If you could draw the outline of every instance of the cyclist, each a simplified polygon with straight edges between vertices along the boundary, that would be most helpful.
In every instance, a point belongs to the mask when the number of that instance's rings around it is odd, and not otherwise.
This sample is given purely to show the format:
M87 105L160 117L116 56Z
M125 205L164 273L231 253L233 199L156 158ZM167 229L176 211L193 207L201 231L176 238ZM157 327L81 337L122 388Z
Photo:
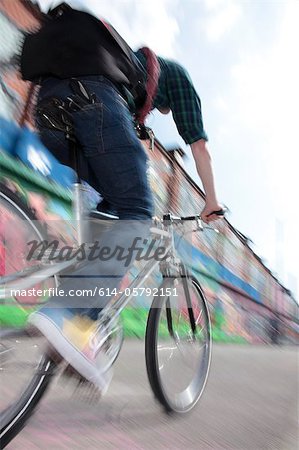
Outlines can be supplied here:
M90 183L100 191L104 198L117 212L120 219L112 230L101 236L100 242L111 248L129 248L136 236L140 238L147 236L153 211L152 196L146 175L147 165L147 156L135 133L131 113L119 85L102 75L98 68L96 48L102 44L97 41L97 34L92 35L92 27L79 30L67 39L72 23L67 23L64 40L59 33L55 42L45 42L43 31L35 33L35 40L44 39L38 47L40 52L45 43L47 55L31 55L31 69L36 66L35 81L41 85L39 93L38 104L51 97L63 99L73 95L70 85L70 78L79 79L82 87L95 95L97 101L72 114L76 136L80 143L89 168ZM108 386L112 375L110 371L105 372L100 370L105 363L99 349L96 317L98 313L111 299L107 296L91 300L67 296L52 297L47 306L29 316L29 323L46 337L57 353L82 375L104 392ZM191 146L197 169L206 193L206 204L201 214L204 221L208 222L217 219L223 210L216 197L210 154L207 147L207 136L203 127L200 100L186 71L177 63L159 58L160 74L157 93L153 105L165 114L171 110L178 130L185 142ZM75 287L88 288L98 285L113 288L117 285L129 268L123 261L109 260L105 262L94 261L78 269L60 285L67 294ZM68 149L64 134L39 125L39 132L42 141L62 163L68 164ZM64 6L56 7L53 13L59 24L68 8ZM51 56L57 49L61 48L64 59L61 67L55 59L51 60ZM142 64L146 64L142 51L135 52ZM50 73L45 76L41 66L43 59ZM94 46L86 48L86 43L93 41ZM86 21L86 13L82 12Z

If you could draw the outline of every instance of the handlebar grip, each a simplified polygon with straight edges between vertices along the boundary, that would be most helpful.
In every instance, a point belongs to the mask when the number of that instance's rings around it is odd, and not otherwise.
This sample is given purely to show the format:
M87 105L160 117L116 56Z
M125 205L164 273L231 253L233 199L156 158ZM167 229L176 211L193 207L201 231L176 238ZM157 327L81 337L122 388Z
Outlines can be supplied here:
M198 215L194 216L191 216L181 217L179 218L183 221L193 221L198 219L201 217Z
M214 211L207 215L207 217L211 216L212 215L216 215L220 217L224 217L226 212L227 212L227 208L222 208L222 209Z

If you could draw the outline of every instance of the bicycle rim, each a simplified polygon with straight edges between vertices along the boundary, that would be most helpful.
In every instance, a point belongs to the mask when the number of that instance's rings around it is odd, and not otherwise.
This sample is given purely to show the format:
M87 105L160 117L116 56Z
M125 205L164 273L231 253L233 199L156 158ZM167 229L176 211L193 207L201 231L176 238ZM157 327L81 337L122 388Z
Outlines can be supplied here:
M57 365L48 357L46 353L41 353L37 348L37 340L33 339L23 330L13 330L1 330L0 335L1 344L0 349L1 385L1 407L5 406L0 413L0 448L4 448L21 430L33 412L39 401L44 394L51 380L51 376ZM6 358L2 348L5 348L6 354L13 351L17 359L14 370L9 366L9 372L5 366ZM35 352L35 362L33 362L32 353L29 358L30 362L27 361L30 352ZM11 382L10 387L5 381L5 377L10 378ZM8 402L8 397L14 397L13 402ZM26 376L30 365L30 378ZM12 362L12 354L8 357ZM13 395L8 391L13 389Z
M195 279L186 277L173 280L166 280L162 286L161 293L167 287L171 289L172 295L163 295L155 299L151 308L148 320L146 338L146 358L148 377L155 396L168 412L184 413L190 411L198 401L204 391L209 371L211 356L211 335L209 314L206 300L199 284ZM189 298L191 303L192 313L186 297L186 286L190 294Z
M34 408L44 392L50 380L49 376L54 366L52 360L46 356L45 340L29 336L25 329L27 315L35 305L27 303L27 296L1 300L0 319L0 428L1 449L5 447L22 427L30 416ZM10 192L7 188L1 185L0 199L1 221L0 233L1 277L13 274L14 270L21 272L23 267L25 268L26 260L19 255L20 247L15 243L24 240L25 244L31 238L42 239L42 235L35 223L35 217L14 193ZM16 231L18 239L13 241L9 232L5 234L5 220L9 221ZM35 299L37 306L40 299Z

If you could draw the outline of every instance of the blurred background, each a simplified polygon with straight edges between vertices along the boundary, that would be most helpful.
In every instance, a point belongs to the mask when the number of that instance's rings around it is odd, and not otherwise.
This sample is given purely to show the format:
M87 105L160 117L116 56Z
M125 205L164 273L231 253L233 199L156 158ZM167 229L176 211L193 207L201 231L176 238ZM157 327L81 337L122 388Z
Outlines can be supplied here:
M202 283L209 302L214 343L227 343L215 348L215 367L204 403L206 415L201 415L202 435L198 436L198 415L187 424L186 418L176 427L163 420L158 423L151 406L144 417L144 375L137 359L138 351L133 340L118 363L120 376L115 383L116 395L105 398L99 420L107 423L107 428L101 429L101 438L90 431L93 409L86 413L85 406L76 407L75 417L83 431L89 438L89 448L104 448L110 442L110 448L146 448L149 430L145 431L147 422L158 431L156 448L269 448L296 449L296 435L287 431L295 419L298 403L295 343L299 343L298 290L298 230L296 143L299 68L296 47L298 41L299 3L295 1L242 2L233 0L154 0L150 2L133 0L90 1L83 4L113 24L133 48L146 43L159 55L178 60L189 72L202 101L204 122L214 163L219 198L232 210L230 216L216 224L217 232L211 230L191 236L187 241L190 266ZM20 79L15 55L19 54L23 33L39 27L40 16L28 0L0 0L0 182L43 222L55 221L61 225L71 218L71 191L72 173L63 168L42 145L34 130L32 111L36 89ZM153 152L144 144L150 156L149 174L155 198L156 216L169 211L185 215L198 213L204 205L204 198L189 150L180 139L170 117L153 112L147 122L157 136ZM37 448L41 438L49 442L47 448L83 448L85 441L75 444L69 436L74 432L74 424L60 424L63 414L69 414L68 406L60 404L57 391L44 416L33 423L13 448ZM0 304L0 325L22 326L32 308L25 299L14 298ZM147 313L146 299L141 298L124 312L125 333L131 337L143 338ZM9 270L3 232L11 221L10 212L2 207L0 223L0 277L5 271L20 269L21 261L16 257ZM127 388L128 358L134 371L135 388ZM70 230L62 225L57 231L64 243ZM56 2L40 0L39 4L45 9ZM135 266L124 281L124 287L139 267ZM57 438L50 437L49 426L57 430ZM148 281L148 286L155 286L156 280L154 275ZM15 244L23 246L21 234ZM60 414L54 419L53 410Z
M158 54L179 60L189 71L202 99L204 119L210 140L220 198L233 210L230 218L217 224L218 232L209 231L190 237L190 264L201 279L210 303L215 340L235 342L273 342L279 334L280 343L298 342L298 304L296 298L296 243L298 239L296 230L290 231L296 224L296 195L293 156L295 152L289 141L295 132L293 125L297 89L292 84L295 80L294 73L298 68L292 58L292 45L296 31L294 16L299 11L294 2L261 2L252 6L242 2L207 1L174 2L162 1L159 5L159 14L155 14L155 2L150 7L143 2L87 2L93 13L106 17L134 47L147 42ZM20 80L15 56L19 53L23 32L39 26L40 17L32 2L17 0L2 0L0 4L1 36L0 62L1 78L0 96L1 146L1 181L16 192L42 221L67 220L70 216L70 189L72 177L40 143L34 131L31 111L36 92L31 85ZM149 173L155 197L156 216L170 210L175 213L187 215L201 210L204 201L189 151L180 139L171 118L154 112L149 116L148 125L154 129L157 139L154 152L149 152L151 163ZM125 313L130 316L128 333L143 335L145 317L140 323L140 310L135 314L133 309ZM58 3L42 0L38 3L45 9Z

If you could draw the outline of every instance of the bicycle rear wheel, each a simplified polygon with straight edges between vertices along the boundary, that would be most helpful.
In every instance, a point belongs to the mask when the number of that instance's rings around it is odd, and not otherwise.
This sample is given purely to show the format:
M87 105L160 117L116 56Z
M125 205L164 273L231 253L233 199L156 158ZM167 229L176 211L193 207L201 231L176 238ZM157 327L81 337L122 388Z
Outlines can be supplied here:
M44 341L40 339L34 339L27 334L25 330L9 329L2 329L0 332L0 368L1 372L0 379L1 386L0 405L0 448L4 448L21 430L32 414L47 388L56 365L47 355L43 350Z
M154 298L149 314L147 323L145 344L146 364L149 381L156 399L160 402L167 412L185 413L191 410L199 400L205 388L209 370L211 357L211 329L207 302L198 281L192 277L185 276L173 279L165 279L160 288L160 296Z
M42 299L27 295L0 300L0 441L0 448L4 448L22 428L43 395L51 379L51 375L55 366L54 362L47 356L45 340L38 338L31 338L26 331L26 318L28 314ZM34 266L35 262L29 263L24 256L24 250L28 241L35 239L42 240L43 236L34 215L16 195L4 186L0 184L0 285L5 285L6 281L28 269L28 265ZM53 284L53 280L37 284L39 288L45 288Z

